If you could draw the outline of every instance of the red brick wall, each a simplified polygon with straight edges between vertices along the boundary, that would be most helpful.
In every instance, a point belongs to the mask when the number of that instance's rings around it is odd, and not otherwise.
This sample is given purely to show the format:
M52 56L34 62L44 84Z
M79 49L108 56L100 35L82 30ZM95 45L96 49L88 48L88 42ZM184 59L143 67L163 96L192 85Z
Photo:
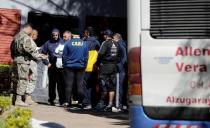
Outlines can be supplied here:
M0 8L0 64L10 64L12 61L10 54L10 45L13 39L14 35L18 32L20 28L21 14L20 10L12 9L6 9Z

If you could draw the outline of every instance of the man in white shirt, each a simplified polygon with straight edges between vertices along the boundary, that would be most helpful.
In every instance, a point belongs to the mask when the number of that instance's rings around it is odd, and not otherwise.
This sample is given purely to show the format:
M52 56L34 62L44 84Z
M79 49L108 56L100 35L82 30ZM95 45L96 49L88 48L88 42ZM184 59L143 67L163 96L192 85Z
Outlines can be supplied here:
M59 44L57 48L56 47L55 52L57 55L56 67L58 68L62 68L62 55L65 43L63 44ZM66 42L72 38L72 35L70 31L65 31L63 34L63 38L64 42Z
M66 31L63 33L63 37L64 43L60 43L56 49L55 50L56 55L57 59L56 62L56 66L58 70L57 71L58 86L59 84L58 88L59 94L58 92L59 96L59 101L60 105L64 105L63 104L65 100L65 90L64 75L63 67L62 64L63 66L62 60L62 56L65 43L69 40L70 40L72 35L70 31Z

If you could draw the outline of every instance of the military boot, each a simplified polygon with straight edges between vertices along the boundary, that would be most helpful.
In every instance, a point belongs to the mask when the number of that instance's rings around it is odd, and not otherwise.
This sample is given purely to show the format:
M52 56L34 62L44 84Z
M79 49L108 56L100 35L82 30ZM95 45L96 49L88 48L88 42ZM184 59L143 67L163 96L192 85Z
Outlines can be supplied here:
M38 104L34 101L32 99L31 95L26 95L26 98L25 103L27 103L29 105L36 105Z
M19 95L16 96L15 106L17 106L28 107L28 103L27 105L26 103L22 101L22 97Z

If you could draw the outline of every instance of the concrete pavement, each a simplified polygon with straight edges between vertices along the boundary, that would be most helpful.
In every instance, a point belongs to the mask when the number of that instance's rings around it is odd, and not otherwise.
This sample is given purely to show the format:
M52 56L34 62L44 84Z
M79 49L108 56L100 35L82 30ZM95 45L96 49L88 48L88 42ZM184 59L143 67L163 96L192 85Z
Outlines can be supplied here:
M114 113L108 112L110 113L104 112L97 112L89 110L67 110L61 107L45 105L43 104L39 104L35 106L30 107L32 108L33 115L32 116L34 121L37 121L42 124L43 128L129 128L128 123L128 113Z

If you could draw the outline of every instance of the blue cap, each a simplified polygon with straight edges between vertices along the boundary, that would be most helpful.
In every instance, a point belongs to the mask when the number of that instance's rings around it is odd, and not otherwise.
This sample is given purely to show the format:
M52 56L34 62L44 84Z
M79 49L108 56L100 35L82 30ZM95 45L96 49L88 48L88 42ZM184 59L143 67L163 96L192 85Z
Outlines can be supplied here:
M59 30L56 28L55 27L52 31L52 33L59 33Z
M110 29L107 29L101 33L108 36L112 36L113 34L113 33Z

